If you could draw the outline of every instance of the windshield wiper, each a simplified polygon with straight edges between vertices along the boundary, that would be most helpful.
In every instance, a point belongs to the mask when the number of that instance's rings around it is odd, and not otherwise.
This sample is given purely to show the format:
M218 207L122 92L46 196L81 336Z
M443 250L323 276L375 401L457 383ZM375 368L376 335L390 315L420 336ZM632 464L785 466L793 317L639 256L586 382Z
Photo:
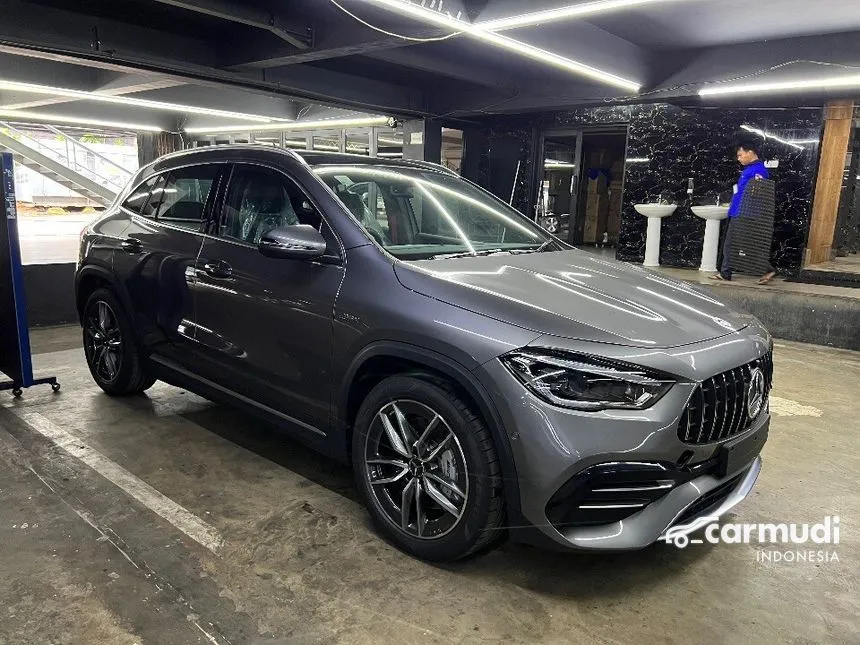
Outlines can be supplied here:
M522 249L513 249L509 251L512 254L523 254L540 253L546 250L554 241L550 239L545 242L536 248Z
M435 255L430 258L431 260L442 259L451 259L469 257L473 257L486 256L495 254L508 252L507 250L501 249L490 249L488 250L483 250L471 252L468 251L445 254Z

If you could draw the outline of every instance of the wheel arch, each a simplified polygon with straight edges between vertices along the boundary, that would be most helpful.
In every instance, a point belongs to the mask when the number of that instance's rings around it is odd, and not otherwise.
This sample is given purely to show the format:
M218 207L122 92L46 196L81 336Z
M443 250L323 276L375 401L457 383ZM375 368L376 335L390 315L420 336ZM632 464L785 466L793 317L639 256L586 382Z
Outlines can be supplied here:
M77 273L75 282L76 298L76 304L79 320L82 320L84 306L90 295L96 290L103 287L110 288L120 300L124 307L130 311L130 300L115 275L108 268L91 264L82 267Z
M374 385L389 376L406 374L429 379L444 378L453 384L468 401L473 404L490 431L497 451L501 467L504 493L509 519L514 514L519 515L519 487L513 453L500 415L488 392L473 373L460 363L444 355L422 347L394 341L380 341L367 346L356 355L346 372L337 396L335 413L337 426L342 432L344 454L348 457L351 449L353 422L364 397Z

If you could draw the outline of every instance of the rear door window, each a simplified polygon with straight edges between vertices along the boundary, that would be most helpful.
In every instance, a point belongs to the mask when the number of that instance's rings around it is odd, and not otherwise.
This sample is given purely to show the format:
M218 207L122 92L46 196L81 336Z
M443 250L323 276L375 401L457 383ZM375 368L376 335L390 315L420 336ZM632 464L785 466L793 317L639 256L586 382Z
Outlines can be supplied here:
M157 208L157 220L196 231L201 231L207 199L221 168L215 163L178 169L170 172L165 183L153 189L147 208L153 207Z

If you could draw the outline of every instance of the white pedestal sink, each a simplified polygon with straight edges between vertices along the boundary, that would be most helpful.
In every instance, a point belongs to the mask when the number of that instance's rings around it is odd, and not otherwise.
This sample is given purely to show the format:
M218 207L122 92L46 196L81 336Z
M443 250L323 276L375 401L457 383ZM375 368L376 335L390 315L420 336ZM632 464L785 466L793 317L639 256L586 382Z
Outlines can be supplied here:
M728 217L728 206L695 206L691 208L695 215L706 221L706 225L701 266L699 271L714 273L717 271L717 259L719 242L720 226L720 221Z
M659 267L659 257L662 219L673 214L677 207L676 205L651 204L637 204L633 206L637 212L648 218L648 225L646 239L645 259L644 266L651 267Z

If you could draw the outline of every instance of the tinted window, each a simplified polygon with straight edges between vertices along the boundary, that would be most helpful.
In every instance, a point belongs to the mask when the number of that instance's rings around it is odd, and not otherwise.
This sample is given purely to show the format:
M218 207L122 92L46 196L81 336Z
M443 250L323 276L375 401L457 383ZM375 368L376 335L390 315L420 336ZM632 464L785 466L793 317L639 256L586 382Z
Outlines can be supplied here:
M321 224L321 217L296 183L279 172L264 167L237 165L232 175L221 228L221 235L252 244L258 244L263 234L274 228L298 224L307 224L319 229Z
M149 207L148 201L155 188L163 182L163 176L157 175L150 178L135 189L122 205L122 207L133 213L149 217L154 217L153 209Z
M195 230L200 230L207 198L220 169L219 166L211 164L180 169L170 172L163 188L155 187L150 202L158 202L157 219Z

